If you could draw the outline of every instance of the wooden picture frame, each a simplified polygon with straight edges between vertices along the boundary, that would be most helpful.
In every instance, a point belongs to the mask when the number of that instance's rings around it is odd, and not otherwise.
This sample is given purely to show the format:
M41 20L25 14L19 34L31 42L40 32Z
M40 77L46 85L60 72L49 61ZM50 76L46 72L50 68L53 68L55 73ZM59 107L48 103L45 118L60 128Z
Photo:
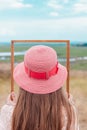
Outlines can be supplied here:
M66 90L68 94L69 97L69 87L70 73L70 40L11 40L11 92L14 91L14 81L13 77L14 63L14 44L17 43L23 43L21 42L26 43L31 43L29 42L36 43L34 42L43 43L43 42L46 43L51 43L51 42L55 43L59 42L60 43L66 43L66 66L68 74L67 76L66 85Z

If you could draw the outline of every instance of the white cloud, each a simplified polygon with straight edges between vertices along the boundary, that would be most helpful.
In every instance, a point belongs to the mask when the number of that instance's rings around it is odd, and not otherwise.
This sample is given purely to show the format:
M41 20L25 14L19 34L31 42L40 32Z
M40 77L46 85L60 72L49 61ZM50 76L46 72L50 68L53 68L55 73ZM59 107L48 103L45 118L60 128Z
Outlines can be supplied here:
M53 16L59 16L59 13L57 12L51 12L50 15Z
M74 5L74 8L75 12L79 13L82 12L87 13L87 4L84 4L78 3Z
M87 0L79 0L80 3L84 3L87 4Z
M62 28L67 29L68 29L67 26L71 28L75 27L74 28L74 29L77 28L75 29L79 28L78 29L82 27L84 29L83 27L86 26L87 28L87 17L74 17L70 18L67 18L57 19L41 20L42 19L34 20L26 19L22 20L24 19L20 20L22 19L16 20L0 21L0 31L1 33L1 28L7 29L10 30L15 30L19 31L18 30L23 32L22 29L25 29L26 32L28 30L29 31L33 30L34 31L38 29L40 30L41 28L42 32L45 28L47 31L48 27L50 30L51 28L55 30L56 29Z
M51 16L59 16L59 12L63 9L63 6L59 4L57 0L49 0L47 4L47 6L51 8L53 10L48 14Z
M68 3L70 1L68 0L63 0L64 3Z
M0 36L14 36L15 34L15 32L11 29L5 28L1 28L0 31Z
M80 12L84 13L87 13L87 0L80 0L79 2L74 4L73 9L75 13L82 13Z
M50 0L47 4L48 6L54 9L58 9L59 10L63 8L63 6L57 3L57 0Z
M74 41L77 40L87 40L87 35L86 37L87 31L85 28L87 28L87 17L80 17L78 18L70 18L56 19L52 20L54 19L46 20L29 20L31 19L23 20L13 21L9 20L8 22L2 21L2 24L1 24L0 25L0 35L1 39L0 40L11 39L9 40L14 39L69 39ZM1 31L1 28L4 27L3 31ZM2 32L3 36L1 34ZM1 22L0 20L0 24ZM13 26L14 24L14 28Z
M15 36L16 34L15 26L12 25L14 24L10 22L10 21L6 23L5 22L5 21L1 22L0 23L0 37L5 36Z
M4 10L3 9L17 8L23 8L27 7L31 8L32 6L32 4L25 4L24 5L23 0L0 0L0 9Z

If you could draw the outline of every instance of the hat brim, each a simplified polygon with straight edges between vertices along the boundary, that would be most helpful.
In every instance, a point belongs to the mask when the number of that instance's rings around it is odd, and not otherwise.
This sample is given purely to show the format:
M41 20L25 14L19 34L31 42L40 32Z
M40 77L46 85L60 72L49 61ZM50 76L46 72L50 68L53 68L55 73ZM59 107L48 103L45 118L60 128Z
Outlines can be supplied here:
M15 67L14 71L14 75L13 76L15 81L19 86L20 87L25 90L32 93L40 94L44 94L51 93L57 90L62 87L66 80L67 76L67 72L66 67L62 66L64 65L58 64L58 70L57 74L52 76L48 79L47 80L43 79L45 80L41 79L39 80L28 76L26 72L25 71L24 62L23 62L19 64Z

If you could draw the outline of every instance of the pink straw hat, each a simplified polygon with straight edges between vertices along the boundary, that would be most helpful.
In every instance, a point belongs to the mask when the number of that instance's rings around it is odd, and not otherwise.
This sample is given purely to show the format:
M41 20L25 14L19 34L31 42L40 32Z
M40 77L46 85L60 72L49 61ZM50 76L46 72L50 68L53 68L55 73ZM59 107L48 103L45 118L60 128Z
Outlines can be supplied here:
M41 94L45 94L53 92L57 90L62 87L62 86L66 80L67 76L67 72L66 68L59 63L57 59L57 55L55 50L50 47L42 45L38 45L30 48L26 53L24 57L24 62L20 63L15 67L14 72L14 79L19 86L25 90L32 93Z

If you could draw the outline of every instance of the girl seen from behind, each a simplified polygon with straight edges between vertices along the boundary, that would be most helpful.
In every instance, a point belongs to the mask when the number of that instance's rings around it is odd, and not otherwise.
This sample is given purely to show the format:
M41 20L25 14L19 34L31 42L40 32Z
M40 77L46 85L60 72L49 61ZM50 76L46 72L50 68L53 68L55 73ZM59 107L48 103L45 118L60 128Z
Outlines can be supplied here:
M5 130L78 130L78 123L77 119L76 110L72 99L68 97L66 93L62 87L66 80L67 76L67 71L65 67L58 62L57 54L56 54L55 50L50 47L41 45L37 45L39 46L34 46L29 49L26 53L24 57L24 62L21 63L16 66L14 70L14 79L19 86L19 95L17 101L15 101L15 96L12 92L11 96L13 97L13 101L11 101L9 97L8 102L8 103L3 106L1 110L0 121L0 130L4 129ZM7 116L3 119L3 115ZM4 120L6 120L6 122L4 125ZM8 116L5 115L7 114Z

